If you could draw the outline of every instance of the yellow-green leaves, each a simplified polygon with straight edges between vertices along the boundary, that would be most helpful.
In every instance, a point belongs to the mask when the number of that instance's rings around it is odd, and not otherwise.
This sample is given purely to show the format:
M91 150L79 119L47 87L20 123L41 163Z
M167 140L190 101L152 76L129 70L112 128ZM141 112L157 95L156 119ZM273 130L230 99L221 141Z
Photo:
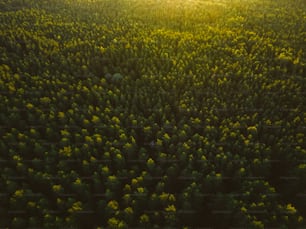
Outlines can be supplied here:
M118 210L119 206L118 202L114 200L108 202L107 207L108 207L113 210Z
M149 221L149 216L147 214L143 214L141 215L139 221L140 219L140 223L145 224L143 223L148 223Z
M65 117L65 113L63 112L58 112L58 115L57 115L59 119L64 119Z
M72 154L72 150L71 146L67 146L63 147L63 148L59 150L59 154L65 156L66 157L70 157Z
M54 192L58 192L62 190L62 186L60 185L53 185L52 188Z
M70 213L74 213L80 211L82 211L83 207L82 209L82 203L79 201L78 201L74 203L73 204L69 210L68 208L68 212Z
M100 118L98 116L94 115L93 116L91 120L92 122L96 124L100 122Z
M24 190L20 189L22 190L16 190L14 194L14 197L18 198L23 196L24 194Z
M293 204L287 204L286 209L288 214L295 214L297 211L294 206L291 205Z

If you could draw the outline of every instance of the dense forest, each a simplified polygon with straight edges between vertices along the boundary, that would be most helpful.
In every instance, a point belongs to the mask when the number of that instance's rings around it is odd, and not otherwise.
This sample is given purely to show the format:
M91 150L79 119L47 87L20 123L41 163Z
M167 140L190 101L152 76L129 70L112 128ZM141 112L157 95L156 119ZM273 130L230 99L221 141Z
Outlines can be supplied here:
M306 228L306 16L306 2L301 0L1 0L0 5L0 228Z

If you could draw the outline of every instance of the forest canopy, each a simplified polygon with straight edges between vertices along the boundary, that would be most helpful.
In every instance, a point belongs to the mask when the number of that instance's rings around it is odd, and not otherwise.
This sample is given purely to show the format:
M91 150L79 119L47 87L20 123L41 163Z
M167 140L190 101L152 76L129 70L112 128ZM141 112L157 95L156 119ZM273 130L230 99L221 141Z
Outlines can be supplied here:
M306 2L302 0L253 0L249 1L167 0L6 0L0 2L0 217L0 227L9 228L198 228L202 227L223 228L301 228L306 226L306 102Z

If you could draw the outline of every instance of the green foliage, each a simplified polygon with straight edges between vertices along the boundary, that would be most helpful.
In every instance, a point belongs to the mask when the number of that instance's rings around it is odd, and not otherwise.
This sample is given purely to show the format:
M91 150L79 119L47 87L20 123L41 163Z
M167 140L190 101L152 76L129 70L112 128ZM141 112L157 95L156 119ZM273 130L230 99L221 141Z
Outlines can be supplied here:
M306 147L305 71L306 61L306 6L303 0L198 1L172 0L73 0L5 0L0 3L0 214L0 225L4 228L187 228L298 228L305 227Z

